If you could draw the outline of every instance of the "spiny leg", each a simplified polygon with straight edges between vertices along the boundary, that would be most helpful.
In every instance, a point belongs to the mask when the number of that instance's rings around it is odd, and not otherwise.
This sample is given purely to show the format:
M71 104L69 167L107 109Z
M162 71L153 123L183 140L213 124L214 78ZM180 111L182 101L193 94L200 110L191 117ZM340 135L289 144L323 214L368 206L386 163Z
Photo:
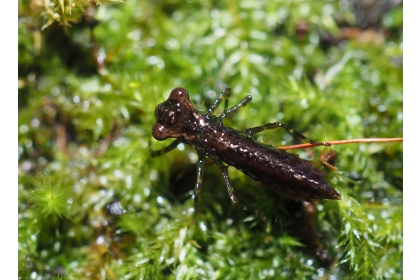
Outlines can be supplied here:
M197 169L196 182L194 192L194 206L195 212L193 222L194 224L198 213L198 202L201 195L201 189L203 178L203 171L204 163L203 156L199 156L198 162L197 165Z
M227 110L220 116L220 120L222 121L226 118L230 117L231 116L241 108L246 106L252 99L253 98L249 95L248 95L238 104Z
M248 212L255 213L253 214L258 214L261 218L264 224L266 225L266 220L265 213L261 210L252 208L239 203L235 195L233 187L231 185L228 173L228 166L224 165L221 163L217 163L218 165L221 169L222 173L227 189L232 205Z
M177 147L182 141L178 139L175 139L171 144L166 147L162 149L153 151L151 148L150 141L149 144L149 148L150 154L152 158L160 156L171 151Z
M229 96L231 92L231 89L228 85L221 93L220 95L209 108L208 111L209 114L213 115L214 113L214 112L220 104L224 97Z
M317 233L317 220L316 216L317 210L314 202L308 202L302 201L302 209L305 225L302 230L304 237L309 244L314 249L315 255L323 264L327 265L331 265L332 259L328 252L324 247Z
M243 131L246 134L250 137L257 133L264 131L269 130L280 128L282 128L289 132L291 134L315 146L330 146L332 145L326 142L318 142L314 140L310 139L289 126L280 122L275 122L273 123L269 123L264 125L251 128L249 128Z

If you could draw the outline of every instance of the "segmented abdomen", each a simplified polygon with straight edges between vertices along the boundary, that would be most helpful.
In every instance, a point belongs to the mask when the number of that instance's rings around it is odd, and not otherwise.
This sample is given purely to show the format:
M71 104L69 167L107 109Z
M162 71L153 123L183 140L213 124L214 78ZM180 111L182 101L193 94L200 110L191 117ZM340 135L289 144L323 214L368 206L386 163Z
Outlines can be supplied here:
M229 165L233 166L247 175L269 187L275 191L296 200L312 201L314 199L341 199L341 195L337 192L323 179L327 175L322 171L314 167L311 162L299 158L299 156L270 146L259 143L239 132L227 127L219 125L210 124L199 133L197 141L190 143L199 151L205 151L207 155L215 161L224 162Z

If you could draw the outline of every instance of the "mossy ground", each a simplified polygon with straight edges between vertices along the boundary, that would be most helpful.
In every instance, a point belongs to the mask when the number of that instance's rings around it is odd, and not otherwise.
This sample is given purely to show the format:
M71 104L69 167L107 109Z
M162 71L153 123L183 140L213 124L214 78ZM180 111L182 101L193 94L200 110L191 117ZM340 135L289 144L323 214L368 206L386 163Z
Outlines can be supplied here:
M231 206L220 172L214 164L205 167L203 188L196 224L191 223L194 215L192 195L195 179L194 151L189 146L152 160L149 154L149 141L155 150L170 143L150 140L156 105L166 99L171 89L180 86L187 88L195 105L203 110L226 84L233 89L229 104L236 104L249 93L254 100L227 123L239 130L274 121L287 123L310 138L320 141L377 137L402 137L402 3L392 6L355 4L351 1L201 1L187 3L183 1L126 1L114 5L97 6L88 1L51 1L47 7L38 1L19 0L19 277L35 279L61 278L70 279L402 279L402 143L356 144L332 147L338 152L337 172L328 171L317 159L324 148L298 151L300 155L326 171L330 184L344 196L342 201L318 201L316 219L318 230L312 234L318 236L333 260L332 265L323 265L310 250L300 229L305 227L301 212L293 204L264 188L231 167L230 176L240 202L265 211L269 224L265 228L259 218ZM277 146L299 142L284 131L277 130L258 135L259 141Z

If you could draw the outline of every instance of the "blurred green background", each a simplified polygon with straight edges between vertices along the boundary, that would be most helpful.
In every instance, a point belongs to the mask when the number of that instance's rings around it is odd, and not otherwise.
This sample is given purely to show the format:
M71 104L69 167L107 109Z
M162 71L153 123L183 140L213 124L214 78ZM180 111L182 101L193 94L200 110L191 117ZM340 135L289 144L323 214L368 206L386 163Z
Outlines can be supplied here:
M157 142L151 138L155 106L166 99L173 88L181 86L187 89L196 108L204 110L227 84L233 89L228 104L235 105L249 93L254 100L225 124L240 129L280 120L311 138L321 141L378 137L402 137L403 118L402 99L402 1L297 1L291 0L269 1L134 1L95 1L19 0L19 81L19 203L19 279L402 279L402 143L379 143L332 146L339 153L335 164L339 171L330 171L319 162L320 153L331 149L323 147L296 151L303 158L312 160L316 166L328 173L327 181L344 196L341 201L320 201L315 204L316 215L308 215L308 206L282 198L231 167L228 172L240 203L265 211L268 221L265 227L259 217L232 207L219 169L208 162L205 167L203 188L196 223L192 224L194 213L192 194L194 188L197 156L192 148L183 146L161 157L152 159L149 154L149 143L154 150L168 145L171 141ZM259 134L256 140L277 146L300 142L282 129Z

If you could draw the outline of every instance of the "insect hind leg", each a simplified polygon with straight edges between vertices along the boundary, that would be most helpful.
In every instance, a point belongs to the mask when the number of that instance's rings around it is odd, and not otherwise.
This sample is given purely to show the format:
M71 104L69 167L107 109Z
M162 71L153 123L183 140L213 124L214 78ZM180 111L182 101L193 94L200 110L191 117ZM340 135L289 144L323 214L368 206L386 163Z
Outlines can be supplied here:
M250 137L257 133L268 130L274 130L272 129L282 128L284 129L291 134L315 146L330 146L332 145L326 142L318 142L307 137L297 131L288 125L285 124L280 122L275 122L273 123L269 123L264 125L251 128L249 128L243 131L246 135Z

